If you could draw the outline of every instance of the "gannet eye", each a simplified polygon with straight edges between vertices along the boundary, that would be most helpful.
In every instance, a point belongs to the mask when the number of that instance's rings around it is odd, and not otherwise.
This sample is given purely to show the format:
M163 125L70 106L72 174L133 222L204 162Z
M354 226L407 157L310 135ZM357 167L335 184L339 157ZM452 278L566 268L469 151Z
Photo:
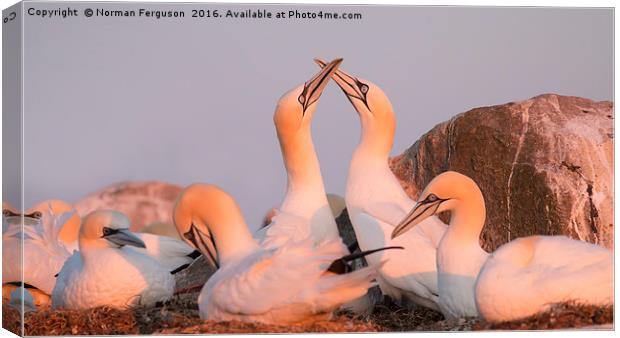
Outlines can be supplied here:
M38 211L36 211L31 214L31 215L33 218L40 219L42 217L42 213Z
M298 99L299 103L303 105L305 101L305 96L304 98L303 94L299 96Z
M115 231L112 229L108 227L104 227L103 230L103 234L104 238L106 236L112 235Z
M426 200L430 202L434 202L438 200L438 197L436 195L432 194L431 194L427 196Z
M363 83L360 87L360 91L364 94L366 94L367 93L369 89L368 85L364 84Z

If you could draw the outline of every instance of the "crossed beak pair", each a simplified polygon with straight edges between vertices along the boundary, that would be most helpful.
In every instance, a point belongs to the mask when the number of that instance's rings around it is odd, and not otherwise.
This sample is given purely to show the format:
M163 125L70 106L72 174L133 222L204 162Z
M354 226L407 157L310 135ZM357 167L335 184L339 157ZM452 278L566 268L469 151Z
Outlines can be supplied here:
M370 87L363 83L356 78L338 69L344 59L340 58L327 63L320 59L313 60L323 69L305 83L302 92L298 98L299 103L302 105L304 115L307 108L319 99L330 78L332 78L344 92L353 105L353 99L362 101L369 110L366 96Z
M403 234L429 217L435 215L441 204L450 199L443 199L431 194L421 201L417 203L414 207L394 229L390 237L393 239Z

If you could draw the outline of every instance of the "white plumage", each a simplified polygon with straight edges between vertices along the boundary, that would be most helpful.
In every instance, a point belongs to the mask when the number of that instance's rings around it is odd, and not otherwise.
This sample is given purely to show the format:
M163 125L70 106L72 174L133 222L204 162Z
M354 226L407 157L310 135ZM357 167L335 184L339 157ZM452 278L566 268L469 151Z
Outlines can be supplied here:
M533 236L515 240L502 246L489 256L478 275L475 292L477 306L480 313L485 319L492 321L505 321L533 315L548 308L551 304L574 301L580 303L604 305L613 303L613 255L611 251L596 245L571 239L564 236Z
M570 239L564 236L535 236L520 238L503 245L490 255L480 248L479 237L485 222L485 207L483 195L475 182L466 176L450 171L439 175L431 181L421 194L420 201L394 230L393 236L399 236L426 218L443 211L451 210L451 222L438 247L437 261L439 285L439 307L446 317L481 316L490 321L502 321L523 318L545 310L552 304L571 301L594 305L613 304L613 255L611 251L596 245Z
M46 294L51 294L56 280L54 276L59 272L65 260L69 257L70 253L59 240L58 235L66 221L72 217L75 212L69 212L57 215L50 209L43 213L41 221L32 225L25 225L22 230L21 224L9 224L3 216L3 238L3 283L18 282L22 280L22 270L20 256L22 249L22 235L24 240L23 245L24 260L23 265L23 281L37 288Z
M207 281L198 299L201 317L206 319L252 321L276 324L297 323L325 319L329 319L333 311L345 303L364 295L371 285L371 281L375 273L374 269L366 268L344 275L326 275L325 270L332 262L340 257L340 242L334 241L315 247L311 241L291 242L277 248L268 249L261 247L247 257L223 266Z
M110 210L94 211L84 218L79 235L79 249L63 265L52 293L52 305L56 308L81 309L105 305L118 308L122 308L138 305L152 305L159 301L164 301L172 297L175 283L170 271L151 257L135 251L120 248L128 245L135 246L144 246L143 242L129 230L129 220L123 214Z
M213 320L234 320L284 324L310 321L329 317L332 311L344 303L364 295L376 273L376 268L366 268L342 275L336 275L327 271L333 261L341 257L341 240L327 241L317 245L311 236L300 242L290 241L277 247L259 245L252 237L236 203L228 194L215 186L195 184L186 188L180 195L174 210L174 219L179 232L187 234L197 248L217 248L217 253L202 252L206 255L216 257L220 267L204 286L198 300L201 318ZM296 215L280 212L273 221L283 225L306 221ZM204 245L211 242L212 246Z
M385 264L380 268L378 280L382 292L396 299L404 299L437 310L438 292L436 269L436 247L447 226L435 217L427 220L417 229L393 240L390 237L392 230L415 204L404 191L389 167L388 160L393 141L395 126L395 117L389 100L380 88L371 82L359 79L338 69L331 77L340 86L358 113L362 128L362 136L350 162L345 199L347 208L360 248L364 250L391 245L403 246L406 250L386 251L366 258L370 266L376 266L385 260ZM324 61L316 60L319 65L324 66Z
M281 205L276 212L288 213L302 218L304 222L299 222L283 224L274 218L270 224L258 230L255 234L255 238L263 245L273 247L278 247L290 240L301 240L311 236L316 244L326 241L341 241L339 233L325 191L319 163L314 147L311 132L312 121L318 101L332 74L338 69L342 59L338 59L329 63L326 67L304 84L296 87L283 95L279 100L273 117L287 175L287 188L285 196ZM343 255L348 253L346 246L341 243L341 251Z

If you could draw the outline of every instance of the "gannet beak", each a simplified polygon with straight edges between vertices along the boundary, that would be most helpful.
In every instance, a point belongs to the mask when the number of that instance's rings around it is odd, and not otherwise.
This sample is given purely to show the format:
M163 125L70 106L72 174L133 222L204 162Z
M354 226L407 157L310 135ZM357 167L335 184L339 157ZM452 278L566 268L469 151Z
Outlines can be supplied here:
M217 268L219 268L219 264L217 258L217 251L214 239L210 233L205 233L200 230L196 225L192 223L188 231L183 234L183 237L195 248L203 254L211 263L211 264Z
M111 233L101 236L110 242L115 244L119 246L126 246L124 245L132 246L140 248L146 248L145 243L138 237L127 229L111 229Z
M361 81L357 78L339 69L334 72L332 78L338 85L343 91L351 103L355 106L353 100L359 100L370 110L367 100L367 94L369 90L369 86ZM316 58L315 57L314 61L325 70L326 64L322 59Z
M434 215L437 211L441 203L449 199L441 199L437 199L432 201L426 199L417 203L411 211L405 217L394 229L391 235L392 240L393 239L403 234L415 226L423 221L427 218Z
M321 71L315 75L308 81L304 85L303 91L298 98L298 102L302 105L303 110L303 114L305 114L306 110L319 99L330 78L338 68L344 59L340 58L334 60L328 64L325 64Z

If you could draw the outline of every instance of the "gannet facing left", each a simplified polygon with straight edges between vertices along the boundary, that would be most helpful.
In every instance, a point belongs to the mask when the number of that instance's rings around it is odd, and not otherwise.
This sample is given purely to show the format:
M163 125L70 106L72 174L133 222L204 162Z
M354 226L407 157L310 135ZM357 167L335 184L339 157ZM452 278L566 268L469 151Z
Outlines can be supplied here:
M52 307L57 308L82 309L106 305L117 308L124 308L136 305L149 305L172 298L175 282L169 270L147 255L131 250L123 250L123 246L145 247L144 242L129 230L130 222L126 216L116 211L108 210L93 211L84 217L78 237L79 250L66 260L58 275L52 294Z
M313 144L311 132L312 121L319 98L330 80L330 76L336 71L343 59L337 59L327 64L324 68L305 83L285 93L278 101L273 117L287 175L287 183L286 194L280 207L275 212L275 216L280 212L288 213L302 218L307 221L300 224L304 228L291 228L290 224L284 225L273 222L269 225L258 230L255 236L261 243L270 245L275 247L281 245L287 241L304 238L309 235L313 237L316 245L324 241L340 240L339 232L327 199L318 159ZM343 243L340 250L343 255L349 253Z
M436 268L436 248L446 228L445 224L435 217L430 218L413 231L393 240L389 237L393 229L415 204L407 195L390 169L388 161L393 142L396 122L392 106L386 94L376 85L369 81L361 79L338 70L331 76L345 94L357 112L361 123L361 137L350 162L345 198L347 209L361 250L389 245L403 246L405 251L387 251L367 258L368 265L375 266L387 259L386 263L381 267L377 280L383 293L397 300L404 298L417 304L437 310L438 294ZM322 67L326 66L322 60L315 60Z
M571 301L594 305L613 305L613 255L611 251L597 245L571 239L564 236L534 236L519 238L503 245L490 255L479 246L479 237L485 222L486 210L483 196L477 184L470 178L457 172L449 171L437 176L429 183L420 196L418 203L394 230L392 237L401 236L428 217L443 211L451 210L450 224L439 244L437 256L439 291L439 307L446 317L481 316L490 321L505 321L523 318L548 309L551 304Z
M202 252L206 256L215 257L220 267L209 279L202 289L198 301L201 319L255 321L274 324L287 324L304 322L327 318L341 305L365 294L376 273L376 268L365 268L347 273L345 269L335 268L344 266L341 257L341 240L324 241L316 245L312 236L300 241L289 241L277 247L259 245L251 235L240 210L233 198L221 189L212 185L195 184L185 188L181 193L174 208L174 220L179 232L194 243L195 247L217 252ZM305 227L307 220L281 211L274 221L295 227ZM344 274L331 273L338 270Z

